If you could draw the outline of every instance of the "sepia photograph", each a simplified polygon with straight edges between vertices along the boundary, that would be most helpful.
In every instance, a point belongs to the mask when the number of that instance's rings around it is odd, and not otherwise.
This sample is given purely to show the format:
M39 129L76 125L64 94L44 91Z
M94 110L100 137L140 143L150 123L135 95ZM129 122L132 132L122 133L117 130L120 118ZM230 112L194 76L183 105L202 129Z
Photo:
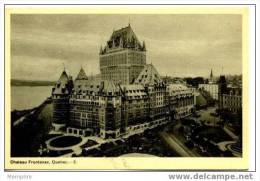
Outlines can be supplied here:
M88 13L88 8L85 13L80 12L54 13L10 13L10 79L10 122L6 128L10 130L9 144L10 158L47 158L73 158L77 159L92 158L132 158L173 159L181 157L188 158L230 158L239 159L244 158L245 131L244 126L248 122L245 115L245 87L248 83L245 78L243 47L245 47L243 13L147 13L133 12L125 13Z

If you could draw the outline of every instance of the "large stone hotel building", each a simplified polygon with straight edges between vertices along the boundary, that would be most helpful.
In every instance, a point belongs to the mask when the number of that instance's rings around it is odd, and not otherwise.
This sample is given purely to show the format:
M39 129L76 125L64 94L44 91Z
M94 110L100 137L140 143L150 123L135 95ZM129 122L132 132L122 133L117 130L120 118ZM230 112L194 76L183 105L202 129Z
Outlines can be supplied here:
M101 81L97 81L88 78L82 67L74 82L64 69L60 78L52 89L52 97L54 106L53 117L53 126L55 131L63 130L69 133L83 136L94 135L105 139L110 138L116 138L142 132L147 129L151 129L160 125L165 124L174 119L178 119L190 115L194 107L194 96L191 90L183 85L169 85L161 79L160 75L152 64L146 64L146 48L144 42L141 44L129 24L127 27L114 31L107 42L105 47L100 49L100 63Z

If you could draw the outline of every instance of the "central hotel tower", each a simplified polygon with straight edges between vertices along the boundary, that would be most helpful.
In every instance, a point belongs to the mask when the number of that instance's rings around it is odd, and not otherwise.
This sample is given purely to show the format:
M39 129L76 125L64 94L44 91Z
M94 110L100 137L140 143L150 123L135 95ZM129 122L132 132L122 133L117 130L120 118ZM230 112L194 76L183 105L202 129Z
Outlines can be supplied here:
M134 32L129 24L128 26L120 29L113 32L110 38L106 43L105 48L101 47L99 55L100 57L100 64L101 80L111 80L116 83L125 84L129 84L133 83L143 69L146 63L146 50L145 43L140 43Z

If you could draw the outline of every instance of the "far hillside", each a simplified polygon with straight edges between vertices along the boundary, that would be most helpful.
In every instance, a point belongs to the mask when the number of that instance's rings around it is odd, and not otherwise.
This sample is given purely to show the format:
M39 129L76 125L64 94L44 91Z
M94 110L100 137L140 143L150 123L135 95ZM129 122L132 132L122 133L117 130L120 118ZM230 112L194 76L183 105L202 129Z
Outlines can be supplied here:
M53 81L47 81L31 80L25 80L11 79L11 86L52 86L56 83Z

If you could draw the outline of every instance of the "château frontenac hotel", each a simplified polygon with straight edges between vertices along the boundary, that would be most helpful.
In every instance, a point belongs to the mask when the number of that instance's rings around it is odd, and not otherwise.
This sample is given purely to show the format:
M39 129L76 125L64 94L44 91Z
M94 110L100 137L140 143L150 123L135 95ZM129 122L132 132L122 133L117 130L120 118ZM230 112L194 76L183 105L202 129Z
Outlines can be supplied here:
M194 109L194 96L192 91L184 85L178 84L169 84L162 80L156 68L151 64L146 64L146 49L145 42L140 43L130 24L126 27L114 31L104 47L100 48L99 57L101 80L90 79L87 75L82 67L74 80L64 70L52 90L52 98L54 106L53 115L53 127L54 131L61 131L82 136L89 136L91 135L100 137L104 139L121 137L142 132L170 122L175 119L179 119L190 115Z

